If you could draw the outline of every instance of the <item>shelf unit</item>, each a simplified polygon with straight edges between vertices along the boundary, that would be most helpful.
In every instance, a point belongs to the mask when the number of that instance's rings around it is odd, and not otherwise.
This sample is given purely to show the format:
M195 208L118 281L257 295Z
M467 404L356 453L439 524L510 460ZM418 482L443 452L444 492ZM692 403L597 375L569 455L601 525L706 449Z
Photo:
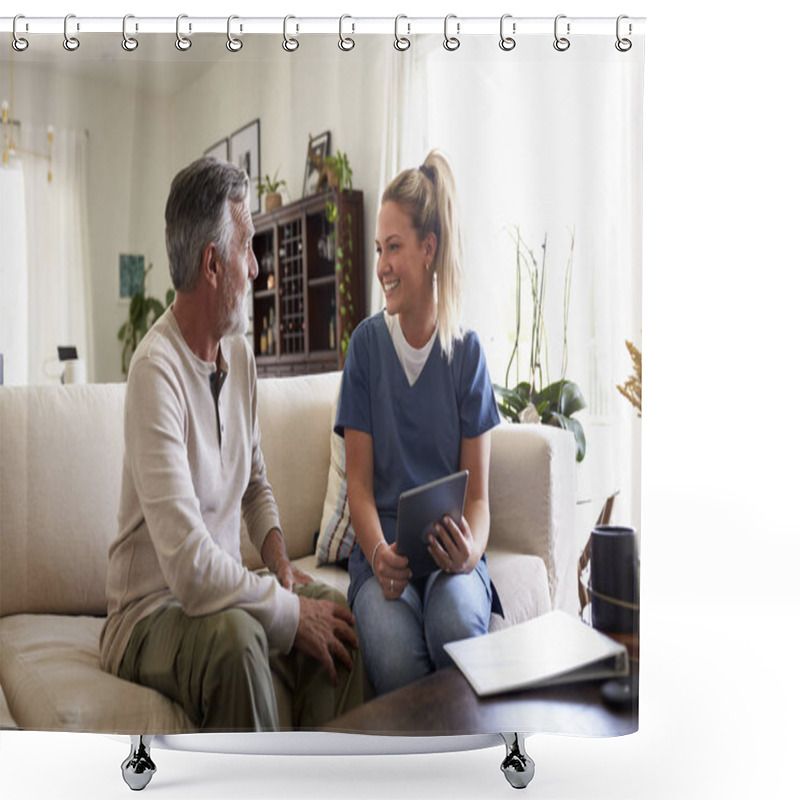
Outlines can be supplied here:
M252 286L252 341L259 377L304 374L337 370L343 368L346 345L355 326L364 316L365 303L364 290L363 195L361 191L321 193L254 217L253 248L260 271ZM339 209L337 223L331 224L326 217L327 201L335 201Z

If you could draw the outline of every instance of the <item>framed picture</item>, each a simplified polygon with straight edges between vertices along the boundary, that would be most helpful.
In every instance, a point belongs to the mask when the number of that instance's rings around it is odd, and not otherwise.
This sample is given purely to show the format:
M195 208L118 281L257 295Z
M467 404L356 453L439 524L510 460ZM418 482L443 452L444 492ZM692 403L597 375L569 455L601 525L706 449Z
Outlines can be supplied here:
M222 161L228 161L230 158L229 139L226 137L209 148L204 151L204 156L208 156L216 158Z
M250 212L254 214L260 212L260 199L257 188L260 174L260 121L256 119L230 136L230 161L237 166L245 170L250 178Z
M318 164L317 157L326 158L329 154L331 133L328 131L311 139L306 164L303 186L303 197L316 193L320 177L317 165Z
M119 300L130 300L131 297L142 290L144 279L144 255L123 254L119 254Z

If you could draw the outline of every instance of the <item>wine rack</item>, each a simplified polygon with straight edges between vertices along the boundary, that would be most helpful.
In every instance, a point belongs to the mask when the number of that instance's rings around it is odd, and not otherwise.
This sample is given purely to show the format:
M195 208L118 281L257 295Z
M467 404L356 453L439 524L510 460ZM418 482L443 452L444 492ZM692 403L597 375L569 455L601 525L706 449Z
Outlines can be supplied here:
M259 376L279 376L342 369L349 335L357 322L364 317L363 196L359 190L339 194L321 193L253 218L255 233L253 247L260 271L253 284L252 339ZM326 213L326 201L338 203L337 223L331 223Z

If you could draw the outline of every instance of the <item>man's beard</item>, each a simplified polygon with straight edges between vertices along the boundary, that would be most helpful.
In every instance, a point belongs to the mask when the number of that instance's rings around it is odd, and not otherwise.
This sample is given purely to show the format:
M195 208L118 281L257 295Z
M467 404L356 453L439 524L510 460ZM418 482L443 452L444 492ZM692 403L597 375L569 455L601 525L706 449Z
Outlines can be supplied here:
M248 326L248 318L246 306L247 292L243 293L242 297L238 297L232 280L227 270L223 274L223 305L222 336L240 335L246 333Z

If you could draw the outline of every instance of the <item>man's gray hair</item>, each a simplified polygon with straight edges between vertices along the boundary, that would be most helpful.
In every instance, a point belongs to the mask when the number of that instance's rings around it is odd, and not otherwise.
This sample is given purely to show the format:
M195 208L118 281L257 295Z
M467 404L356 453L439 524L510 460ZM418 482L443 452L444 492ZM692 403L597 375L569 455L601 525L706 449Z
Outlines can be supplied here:
M165 211L166 231L166 245L172 282L178 292L191 292L196 286L201 272L202 254L208 243L215 243L223 260L227 261L234 226L230 211L230 202L237 203L249 198L249 179L246 172L229 163L205 156L195 161L177 174L173 180Z

